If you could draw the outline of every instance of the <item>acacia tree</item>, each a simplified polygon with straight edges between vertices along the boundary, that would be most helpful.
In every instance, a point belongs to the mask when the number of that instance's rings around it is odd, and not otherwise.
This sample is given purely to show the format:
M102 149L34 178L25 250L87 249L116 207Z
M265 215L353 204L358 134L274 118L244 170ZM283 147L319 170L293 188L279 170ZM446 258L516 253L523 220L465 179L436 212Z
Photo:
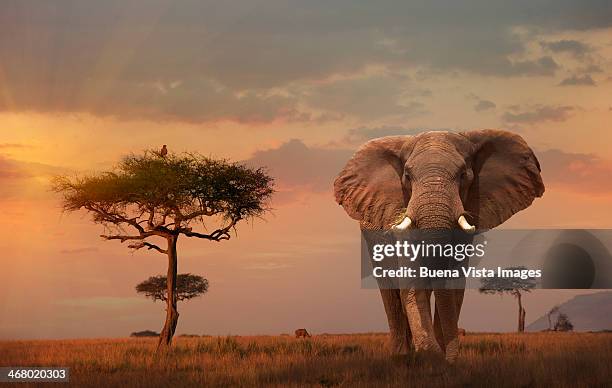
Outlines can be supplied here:
M177 243L180 236L216 241L229 240L238 222L260 216L269 210L268 204L273 192L273 179L262 169L253 169L240 164L205 157L198 154L161 154L154 151L147 151L139 155L134 154L124 157L112 171L79 177L58 176L53 179L52 189L63 196L63 211L71 212L83 209L91 214L94 222L104 225L106 233L100 236L107 240L117 240L134 250L145 248L167 255L168 265L166 284L167 292L167 311L165 323L160 335L158 350L168 348L171 344L178 320L177 301ZM194 230L198 225L202 231Z
M482 278L481 283L482 285L479 290L481 293L488 294L500 294L502 295L506 293L512 295L517 299L518 305L518 332L524 332L526 312L522 304L522 293L530 292L536 285L535 279L531 277L525 279L512 277L492 277L488 278ZM525 270L525 267L511 267L507 270Z
M177 274L176 288L176 297L177 301L188 300L202 295L208 291L209 285L208 280L198 275L188 274ZM143 294L154 301L161 300L167 303L167 276L161 275L151 277L135 286L137 293Z

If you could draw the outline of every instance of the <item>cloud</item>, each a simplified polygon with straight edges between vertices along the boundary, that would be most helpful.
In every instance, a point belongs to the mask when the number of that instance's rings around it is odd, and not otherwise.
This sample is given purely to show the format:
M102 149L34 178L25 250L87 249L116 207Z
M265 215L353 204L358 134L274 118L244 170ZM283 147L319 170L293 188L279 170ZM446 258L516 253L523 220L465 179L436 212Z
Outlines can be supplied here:
M556 149L536 152L538 158L542 169L543 180L546 185L556 185L571 191L596 195L608 195L612 194L612 182L609 178L612 174L612 160L602 158L596 155L579 153L571 153Z
M0 183L6 184L10 181L22 180L46 174L46 173L50 172L50 166L39 165L15 160L0 155Z
M483 68L482 70L483 74L488 75L515 76L523 75L532 76L552 76L559 67L559 66L551 56L544 56L535 60L513 61L506 59L501 60L498 64L494 64L495 68L489 68L491 69Z
M596 64L589 64L585 66L578 69L581 73L600 73L604 72L603 68L600 66Z
M335 84L313 92L321 101L290 92L291 87L317 85L333 76L358 74L372 65L396 70L419 69L446 72L462 72L500 77L553 75L560 66L552 56L529 52L526 47L534 34L516 34L517 27L543 34L571 30L588 30L612 26L612 11L605 0L551 2L547 0L494 1L478 0L469 3L441 0L418 5L408 2L354 4L350 1L322 2L284 2L256 0L239 5L232 2L140 0L66 1L58 3L23 0L0 3L0 55L2 62L3 97L0 101L0 111L87 112L100 116L193 122L228 120L243 122L269 122L275 120L316 120L307 103L323 109L369 118L390 115L412 115L424 110L423 102L390 88L387 95L371 81ZM351 90L366 96L369 88L383 102L363 113L357 108L367 104L349 96Z
M66 169L60 167L39 163L22 161L13 159L0 155L0 177L15 179L22 179L27 178L49 176L66 172Z
M66 90L56 91L53 101L43 94L24 89L13 90L13 97L19 101L21 109L28 111L39 111L56 112L69 111L86 112L101 116L110 116L122 119L148 119L190 122L194 123L227 120L245 123L264 123L282 119L299 121L306 118L297 108L297 100L291 96L277 95L267 92L258 92L254 91L236 92L211 80L198 79L187 82L176 81L170 82L157 81L140 83L116 80L109 80L105 86L109 95L107 101L98 101L92 97L84 97L68 101L74 92L68 85ZM11 106L0 101L0 111L10 110Z
M0 182L4 183L8 180L13 180L24 179L30 176L27 172L19 168L17 164L8 159L0 157Z
M87 297L63 299L56 302L57 305L80 308L86 308L109 309L113 310L118 309L125 309L132 308L137 305L142 305L148 302L143 298L131 297L112 297L103 296L99 297Z
M263 271L270 271L281 270L286 269L294 267L286 262L277 263L279 262L264 262L260 263L248 264L242 268L246 270Z
M58 174L65 173L66 169L54 166L43 164L16 160L0 155L0 188L0 200L4 200L18 197L35 199L44 197L50 194L45 182L50 176Z
M557 40L559 41L543 42L540 43L542 47L555 53L568 53L578 58L582 58L593 50L590 46L586 44L576 40Z
M23 144L17 143L0 143L0 149L20 149L29 148L32 146Z
M270 172L277 180L280 191L301 191L322 192L330 190L334 178L351 156L354 150L326 148L306 145L300 140L294 138L276 148L258 151L253 154L251 158L246 161L247 165L258 166L266 166Z
M344 137L342 137L339 141L331 143L332 145L341 146L357 146L369 140L387 136L396 136L407 135L411 136L430 131L452 131L452 129L440 128L410 128L398 126L383 126L379 127L364 127L352 128L348 130Z
M494 102L487 100L480 100L475 104L474 109L475 111L480 112L490 110L496 108L496 104Z
M559 86L596 86L596 84L592 77L590 75L586 74L581 76L574 75L570 77L563 79L559 84Z
M378 75L376 76L344 79L324 84L309 91L305 100L309 105L315 108L345 114L364 119L374 119L391 116L399 116L405 118L416 116L427 113L423 102L413 99L415 94L422 95L422 91L413 86L405 77L396 77L388 75Z
M560 106L538 105L527 107L527 110L521 110L518 106L511 107L509 111L505 112L502 116L502 120L507 123L524 124L534 124L547 121L560 122L567 120L575 110L576 108L572 106Z

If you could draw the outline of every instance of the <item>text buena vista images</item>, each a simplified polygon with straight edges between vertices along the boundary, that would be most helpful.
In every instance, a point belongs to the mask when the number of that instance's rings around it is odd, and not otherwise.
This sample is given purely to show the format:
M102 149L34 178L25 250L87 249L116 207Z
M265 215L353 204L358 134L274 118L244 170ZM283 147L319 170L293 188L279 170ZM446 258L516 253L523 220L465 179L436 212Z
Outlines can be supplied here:
M397 241L392 244L374 244L372 251L372 260L379 262L389 257L402 258L414 262L419 258L430 258L453 259L460 262L473 257L481 258L485 256L487 241L479 243L458 244L428 243L424 241L417 243L405 241ZM472 266L466 266L455 269L432 269L426 266L415 268L404 266L388 269L381 266L373 266L372 275L377 278L456 278L465 277L480 278L491 277L528 279L541 277L543 272L539 269L521 269L513 268L509 269L500 267L490 268L479 268Z

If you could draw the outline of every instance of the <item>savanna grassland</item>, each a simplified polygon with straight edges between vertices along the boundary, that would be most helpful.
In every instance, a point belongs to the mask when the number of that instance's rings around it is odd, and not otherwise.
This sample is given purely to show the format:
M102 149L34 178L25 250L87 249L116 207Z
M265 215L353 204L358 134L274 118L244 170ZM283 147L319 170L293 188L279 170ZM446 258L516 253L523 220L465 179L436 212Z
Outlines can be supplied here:
M156 339L119 339L8 341L0 342L0 366L67 366L71 368L71 385L82 387L115 386L157 387L180 386L341 386L345 387L386 386L513 386L581 387L612 386L612 333L535 333L531 334L469 334L461 339L461 354L456 364L445 367L439 359L413 355L402 358L391 358L386 351L386 334L325 335L304 339L297 339L287 336L261 336L176 338L174 348L165 355L155 355Z

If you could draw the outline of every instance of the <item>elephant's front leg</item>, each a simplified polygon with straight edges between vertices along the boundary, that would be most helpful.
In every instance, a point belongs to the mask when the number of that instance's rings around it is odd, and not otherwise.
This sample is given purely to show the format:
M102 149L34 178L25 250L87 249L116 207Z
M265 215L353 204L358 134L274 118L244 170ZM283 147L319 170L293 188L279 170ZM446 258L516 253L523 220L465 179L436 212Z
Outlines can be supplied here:
M454 362L458 355L459 350L458 323L459 315L463 300L465 289L438 289L434 291L435 295L436 320L435 324L437 331L437 335L443 342L443 347L447 361Z
M434 335L434 331L432 322L430 302L431 290L423 289L401 289L400 294L409 323L414 344L416 351L432 351L437 353L441 353L441 349L436 340Z
M390 349L392 354L397 355L405 355L410 352L411 344L411 333L400 296L400 291L397 289L382 289L381 287L380 291L388 321L390 336Z

